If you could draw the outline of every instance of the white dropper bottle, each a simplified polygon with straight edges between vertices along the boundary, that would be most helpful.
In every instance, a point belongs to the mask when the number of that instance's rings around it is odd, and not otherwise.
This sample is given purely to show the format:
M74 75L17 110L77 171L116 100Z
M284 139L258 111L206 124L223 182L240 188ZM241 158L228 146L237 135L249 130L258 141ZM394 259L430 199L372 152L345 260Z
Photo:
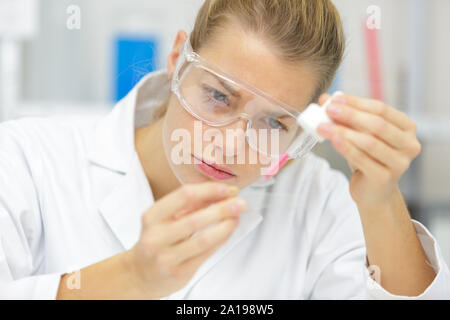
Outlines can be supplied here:
M322 123L332 123L333 121L327 116L326 110L334 98L345 93L337 91L325 102L323 106L319 106L318 104L312 103L298 116L297 121L300 126L310 135L314 137L316 141L322 143L325 139L317 133L318 126ZM278 173L281 168L291 159L293 150L296 150L297 144L302 141L302 137L300 135L293 143L289 150L280 156L278 160L271 166L267 169L263 175L263 179L259 181L264 182Z
M325 139L318 134L317 131L318 126L322 123L332 123L332 120L328 116L326 112L327 108L335 97L345 94L343 92L337 91L325 102L323 106L313 103L308 106L306 110L301 113L297 119L297 121L302 128L306 131L320 142L323 142Z

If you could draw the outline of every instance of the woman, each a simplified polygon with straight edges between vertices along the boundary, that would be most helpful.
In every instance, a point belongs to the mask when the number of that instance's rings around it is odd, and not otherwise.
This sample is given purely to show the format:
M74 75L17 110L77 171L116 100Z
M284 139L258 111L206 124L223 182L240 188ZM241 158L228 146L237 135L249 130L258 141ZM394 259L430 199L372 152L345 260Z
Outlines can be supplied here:
M268 127L278 133L279 151L286 151L293 139L289 114L301 111L326 91L342 59L344 40L340 18L331 1L283 0L206 0L199 13L190 37L180 30L168 60L168 68L148 75L105 118L69 117L46 119L27 119L3 123L0 130L1 218L0 272L2 283L0 293L3 298L26 298L251 299L446 298L450 297L449 272L435 241L425 227L410 218L398 187L399 179L420 151L414 124L407 116L380 102L347 95L339 96L327 110L335 125L323 124L319 131L347 160L354 171L349 186L342 174L330 169L326 161L310 154L292 162L275 177L262 184L255 183L273 155L279 154L248 134L244 129ZM198 121L206 128L225 135L228 129L238 132L236 145L215 135L199 149L195 132ZM180 149L194 147L181 162L176 159L179 146L175 133L180 128L195 138ZM229 107L245 105L238 117L230 116ZM247 155L244 162L222 160L235 160L243 152ZM262 156L255 163L248 160L257 154ZM323 94L318 101L322 104L329 98Z

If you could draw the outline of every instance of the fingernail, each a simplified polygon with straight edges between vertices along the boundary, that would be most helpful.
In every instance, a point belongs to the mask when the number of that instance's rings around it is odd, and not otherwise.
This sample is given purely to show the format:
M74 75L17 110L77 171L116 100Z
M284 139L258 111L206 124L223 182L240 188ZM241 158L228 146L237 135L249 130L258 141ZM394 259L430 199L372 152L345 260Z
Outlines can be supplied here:
M232 202L231 207L233 214L237 215L239 214L246 209L247 204L245 200L241 199L238 199Z
M329 113L335 116L337 116L341 113L342 109L340 106L333 104L331 104L327 109Z
M239 188L235 186L230 186L232 187L228 187L226 191L226 195L230 197L236 196L239 192Z
M320 124L318 128L320 132L321 132L327 136L330 136L333 132L333 125L331 124L326 123L324 124Z

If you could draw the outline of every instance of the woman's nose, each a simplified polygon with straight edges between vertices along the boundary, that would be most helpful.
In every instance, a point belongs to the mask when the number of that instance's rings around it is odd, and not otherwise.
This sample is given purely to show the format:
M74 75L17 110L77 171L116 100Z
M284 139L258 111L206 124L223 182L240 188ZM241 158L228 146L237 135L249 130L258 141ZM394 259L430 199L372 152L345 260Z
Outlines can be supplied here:
M241 119L232 123L222 128L223 139L215 139L214 142L216 148L222 148L223 152L221 153L227 158L233 158L237 156L245 161L246 136L247 120L245 119Z

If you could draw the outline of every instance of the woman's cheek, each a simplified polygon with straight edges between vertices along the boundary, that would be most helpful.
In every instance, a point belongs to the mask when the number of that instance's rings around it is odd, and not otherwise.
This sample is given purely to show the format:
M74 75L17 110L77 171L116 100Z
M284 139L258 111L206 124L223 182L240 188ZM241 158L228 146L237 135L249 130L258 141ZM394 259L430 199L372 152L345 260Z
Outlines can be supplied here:
M168 123L172 130L180 129L185 129L189 131L189 132L193 131L195 118L190 115L179 103L175 103L168 106Z

